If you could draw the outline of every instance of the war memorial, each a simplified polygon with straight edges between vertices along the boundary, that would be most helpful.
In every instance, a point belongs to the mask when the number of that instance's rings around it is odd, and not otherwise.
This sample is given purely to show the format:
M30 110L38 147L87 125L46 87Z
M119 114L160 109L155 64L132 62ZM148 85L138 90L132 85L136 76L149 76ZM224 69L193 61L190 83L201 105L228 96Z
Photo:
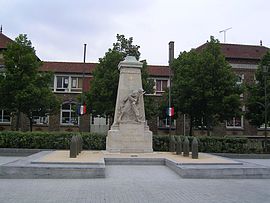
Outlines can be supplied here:
M239 161L210 154L202 153L198 153L198 143L195 138L191 145L191 154L187 138L183 141L178 138L172 140L173 146L173 152L154 152L152 146L152 132L150 131L145 119L145 113L143 97L144 93L142 88L141 73L142 64L134 57L128 56L118 66L120 73L117 98L115 112L114 122L108 133L106 143L106 150L102 151L82 150L82 140L80 136L73 136L70 142L70 150L52 151L41 151L6 164L0 165L0 178L66 178L71 179L106 178L106 165L165 165L175 172L183 178L270 178L270 168L265 166Z

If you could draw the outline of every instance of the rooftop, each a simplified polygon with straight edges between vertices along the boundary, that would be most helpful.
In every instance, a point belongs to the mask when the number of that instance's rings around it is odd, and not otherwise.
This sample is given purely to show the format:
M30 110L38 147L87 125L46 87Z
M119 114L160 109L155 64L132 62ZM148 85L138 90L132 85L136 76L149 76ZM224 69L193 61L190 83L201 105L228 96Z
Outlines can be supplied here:
M7 46L7 44L13 42L13 40L12 40L6 36L2 33L0 31L0 49L5 49Z
M235 44L228 44L220 43L221 48L221 52L224 54L225 58L230 59L247 59L260 60L266 53L266 52L270 49L264 46L251 45ZM205 48L207 44L208 43L206 43L195 49L197 50L201 50Z
M73 62L53 62L45 61L41 67L40 70L43 71L49 71L63 73L83 73L88 74L92 73L95 68L97 65L97 63L91 63Z

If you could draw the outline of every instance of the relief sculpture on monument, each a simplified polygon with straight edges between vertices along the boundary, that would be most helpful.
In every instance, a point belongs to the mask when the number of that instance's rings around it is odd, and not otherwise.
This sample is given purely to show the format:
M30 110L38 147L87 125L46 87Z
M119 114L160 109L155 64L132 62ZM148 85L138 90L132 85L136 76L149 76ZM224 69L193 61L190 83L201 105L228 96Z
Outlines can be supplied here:
M143 89L141 88L137 89L139 90L135 90L130 93L126 98L125 97L121 103L120 107L119 112L118 122L133 122L131 121L140 122L144 122L145 120L144 115L141 111L142 105L143 100L142 99L144 93L145 93Z

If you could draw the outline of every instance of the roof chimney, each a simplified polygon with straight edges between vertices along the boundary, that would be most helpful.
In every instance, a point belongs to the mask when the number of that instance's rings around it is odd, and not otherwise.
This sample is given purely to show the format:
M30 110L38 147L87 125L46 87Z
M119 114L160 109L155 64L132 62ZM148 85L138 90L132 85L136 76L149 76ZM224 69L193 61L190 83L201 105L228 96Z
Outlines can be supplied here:
M84 44L84 56L83 63L85 63L86 59L86 48L87 44Z
M2 33L2 24L0 28L0 33Z
M262 40L260 40L260 46L262 46Z
M174 58L174 43L175 42L171 41L169 43L169 65L170 65Z

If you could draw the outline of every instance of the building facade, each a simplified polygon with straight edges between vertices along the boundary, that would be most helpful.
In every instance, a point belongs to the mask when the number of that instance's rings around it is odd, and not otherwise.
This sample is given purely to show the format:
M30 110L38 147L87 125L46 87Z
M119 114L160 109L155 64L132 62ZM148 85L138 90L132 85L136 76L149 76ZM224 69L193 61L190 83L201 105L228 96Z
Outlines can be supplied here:
M84 101L78 102L78 98L81 93L89 90L90 86L90 81L93 77L92 73L97 64L95 63L56 62L48 62L44 61L39 71L49 71L54 73L54 77L51 86L52 91L57 95L61 102L58 113L54 115L45 115L41 117L35 117L34 120L33 130L46 131L65 131L106 132L109 128L110 119L100 116L94 117L87 113L81 117L77 115L75 109L78 104ZM243 45L233 44L221 44L221 50L225 57L232 67L233 70L238 77L238 83L245 83L249 84L255 82L255 73L259 62L264 54L268 51L268 47L260 46ZM262 135L263 129L250 125L248 121L243 116L233 118L213 128L213 134L224 135L253 136ZM148 65L148 71L150 78L154 80L155 84L154 89L154 94L146 95L159 99L169 86L169 66ZM165 134L169 132L169 119L164 115L148 122L150 127L154 134ZM173 133L178 134L188 134L189 129L187 116L179 114L177 120L172 118L171 128ZM8 110L0 109L0 130L14 130L15 120L10 114ZM3 50L5 50L8 43L13 41L0 32L0 71L4 71ZM29 122L22 115L20 130L29 130ZM206 134L201 130L195 130L195 134ZM196 49L198 50L203 49L206 45L206 43ZM244 101L245 93L239 97ZM245 111L245 106L243 105L242 110Z

